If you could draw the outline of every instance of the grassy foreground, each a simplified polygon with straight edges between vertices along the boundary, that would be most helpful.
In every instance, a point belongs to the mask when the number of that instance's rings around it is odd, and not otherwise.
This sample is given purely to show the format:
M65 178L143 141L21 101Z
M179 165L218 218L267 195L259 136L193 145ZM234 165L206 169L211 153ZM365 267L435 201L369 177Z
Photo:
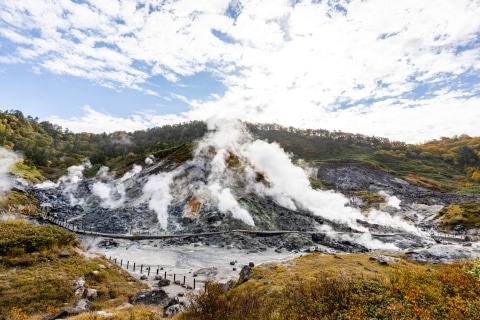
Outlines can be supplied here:
M78 297L74 297L74 289L72 281L82 277L86 280L85 287L98 289L98 297L93 300L94 308L98 310L118 306L139 290L145 286L126 272L102 257L86 257L81 249L77 248L77 242L74 234L55 226L31 224L21 220L0 221L0 314L16 320L25 319L39 319L45 314L58 312L63 306L72 304Z
M252 319L302 319L306 320L323 319L480 319L480 300L479 261L466 261L445 265L418 264L401 258L400 262L389 262L386 266L370 260L370 256L365 254L334 255L310 254L283 264L271 263L254 268L254 277L242 284L238 284L231 290L226 292L221 284L209 283L205 292L191 298L191 304L187 311L176 318L181 320Z
M290 319L458 319L480 319L480 260L459 261L448 265L419 264L398 256L401 260L383 265L372 259L370 254L346 254L338 255L313 253L283 263L270 263L255 267L253 275L248 281L235 284L232 290L226 291L223 285L216 283L206 283L206 291L189 296L189 304L185 312L176 316L177 320L253 319L257 320ZM0 314L11 320L41 319L44 315L54 313L64 306L72 304L78 297L74 296L72 280L82 277L86 280L85 287L98 289L98 297L93 300L95 310L105 310L111 314L110 319L162 319L162 308L136 306L117 311L118 306L127 301L129 297L145 286L116 265L101 257L90 257L80 250L73 234L55 226L33 225L21 220L0 221ZM101 319L94 311L69 318L73 320Z

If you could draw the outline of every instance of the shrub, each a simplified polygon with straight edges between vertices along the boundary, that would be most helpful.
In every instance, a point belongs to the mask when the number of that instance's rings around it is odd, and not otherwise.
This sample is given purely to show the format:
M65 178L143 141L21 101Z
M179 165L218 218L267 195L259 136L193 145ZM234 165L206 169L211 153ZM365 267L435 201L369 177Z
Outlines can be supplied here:
M405 261L382 267L367 261L368 256L350 255L335 261L327 257L312 256L298 259L286 271L280 268L276 269L269 265L257 267L253 278L226 292L220 284L209 283L207 291L192 297L192 305L180 318L184 320L211 319L256 319L260 320L283 319L353 319L480 319L480 260L454 263L449 265L422 265Z
M72 245L76 243L76 238L75 234L67 231L57 226L45 225L36 225L28 223L23 220L9 220L5 221L0 221L0 255L17 255L23 252L27 253L40 252L61 245Z

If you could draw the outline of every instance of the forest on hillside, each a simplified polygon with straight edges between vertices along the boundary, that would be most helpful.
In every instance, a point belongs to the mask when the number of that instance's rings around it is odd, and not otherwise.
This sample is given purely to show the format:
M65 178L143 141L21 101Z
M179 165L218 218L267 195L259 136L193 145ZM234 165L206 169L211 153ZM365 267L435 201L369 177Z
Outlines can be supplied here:
M276 142L292 155L293 159L301 159L313 163L325 161L356 161L368 164L418 184L442 190L452 190L464 193L480 194L480 137L472 137L465 135L454 137L445 137L422 144L409 144L380 137L320 129L300 129L272 124L258 124L246 123L247 127L254 137L272 142ZM38 169L45 178L54 178L64 173L69 166L80 164L87 157L94 166L106 165L115 168L145 157L150 154L166 154L177 147L201 138L207 131L206 124L199 121L170 125L132 132L121 131L100 134L88 133L75 133L47 121L40 121L30 115L26 116L19 110L0 111L0 145L23 155L23 164Z
M137 155L143 155L178 146L199 138L206 132L206 125L201 122L193 122L159 127L146 130L131 132L119 131L112 133L95 134L91 133L75 133L47 121L39 122L37 118L23 115L22 111L14 110L0 112L0 145L8 149L21 153L24 157L24 163L41 168L55 167L65 169L72 165L78 165L87 157L92 164L105 164L107 160L118 158L131 158Z

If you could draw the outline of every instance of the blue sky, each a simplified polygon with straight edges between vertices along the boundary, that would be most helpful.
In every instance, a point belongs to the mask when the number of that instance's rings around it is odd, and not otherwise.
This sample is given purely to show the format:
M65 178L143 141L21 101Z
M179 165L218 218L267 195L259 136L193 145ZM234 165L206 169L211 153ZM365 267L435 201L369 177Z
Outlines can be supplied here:
M465 134L480 136L480 0L398 1L366 0L293 1L289 0L134 1L126 0L79 1L61 0L5 0L0 3L0 109L19 109L25 114L56 123L75 132L110 132L118 130L132 131L166 124L217 117L235 118L255 122L275 122L288 126L334 130L386 137L407 142L420 142L445 136Z

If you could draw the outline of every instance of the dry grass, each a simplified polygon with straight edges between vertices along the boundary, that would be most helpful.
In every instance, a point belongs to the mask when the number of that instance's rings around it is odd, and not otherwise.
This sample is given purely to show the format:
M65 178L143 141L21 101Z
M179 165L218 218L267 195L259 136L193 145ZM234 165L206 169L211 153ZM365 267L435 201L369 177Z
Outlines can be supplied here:
M152 320L163 319L163 308L149 306L137 305L130 308L122 309L124 310L111 309L103 310L111 315L106 319L124 320ZM89 312L76 316L68 318L71 320L96 320L105 319L105 318L98 315L94 312Z
M449 205L443 208L438 214L441 218L441 224L446 227L452 227L456 225L471 226L478 224L480 224L480 203L471 202L467 203L461 203Z
M74 297L74 289L72 281L84 277L86 282L85 287L98 289L98 298L93 301L96 309L115 307L126 301L131 296L146 285L141 283L118 266L109 262L105 257L98 257L90 260L78 253L75 247L75 235L57 227L33 225L20 221L2 221L0 227L0 245L1 249L0 258L0 314L5 315L13 312L20 320L23 314L27 314L29 318L51 312L71 303L78 298Z
M480 284L477 272L469 271L480 269L478 261L462 262L441 266L415 263L404 259L384 265L369 260L370 255L333 255L311 254L292 261L286 264L268 264L255 268L254 277L226 292L221 285L210 283L206 292L191 298L192 304L188 311L177 318L184 320L245 319L306 319L474 319L480 317Z

